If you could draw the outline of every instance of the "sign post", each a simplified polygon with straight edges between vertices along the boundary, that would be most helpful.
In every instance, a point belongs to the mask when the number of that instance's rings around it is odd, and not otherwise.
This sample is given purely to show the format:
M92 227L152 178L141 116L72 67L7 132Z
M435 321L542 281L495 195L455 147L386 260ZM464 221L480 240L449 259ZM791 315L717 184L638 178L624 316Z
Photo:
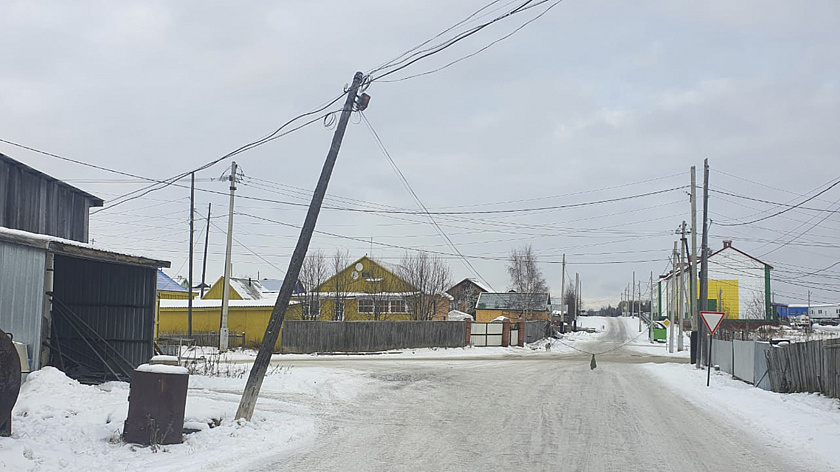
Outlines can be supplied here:
M708 358L707 381L707 388L710 383L710 373L712 362L712 344L713 336L716 330L720 325L725 315L724 313L716 312L705 312L701 311L700 316L709 331L709 353Z

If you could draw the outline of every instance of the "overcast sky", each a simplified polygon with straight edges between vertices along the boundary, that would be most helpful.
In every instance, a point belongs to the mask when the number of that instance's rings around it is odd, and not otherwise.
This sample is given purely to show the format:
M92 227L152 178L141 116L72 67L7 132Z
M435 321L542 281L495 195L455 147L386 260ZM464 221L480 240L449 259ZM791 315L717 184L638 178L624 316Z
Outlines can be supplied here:
M444 70L404 81L386 82L435 69L483 48L545 10L543 6L496 23L454 46L370 85L371 104L365 115L420 200L432 212L463 212L433 218L474 270L467 265L424 215L349 211L345 208L419 210L358 113L351 119L317 227L311 246L329 254L344 247L353 259L366 255L395 264L407 249L443 252L456 280L479 276L498 291L508 289L506 258L513 247L532 244L552 292L560 295L562 254L570 277L580 273L585 307L615 304L635 271L647 298L648 279L665 273L678 226L689 219L689 169L694 164L701 185L704 157L711 163L710 246L717 250L724 240L774 266L772 287L777 301L794 303L825 302L840 300L840 264L823 270L840 260L840 215L820 210L840 210L840 185L787 213L751 223L787 208L750 199L796 204L840 179L840 3L833 1L565 1L509 38ZM290 119L338 97L356 71L369 72L465 18L488 1L425 1L135 2L3 2L0 31L0 138L91 164L154 179L164 179L198 167L271 132ZM334 130L319 122L235 157L245 176L237 191L233 275L282 278L294 244ZM189 192L187 181L110 208L110 201L148 182L67 162L0 142L1 152L107 200L104 210L91 214L91 237L98 246L171 261L170 275L187 275ZM213 203L207 276L210 284L223 273L228 184L217 179L228 172L230 159L197 173L196 211L206 217L208 203ZM521 2L499 1L464 26L475 25ZM197 222L195 278L200 279L204 228Z

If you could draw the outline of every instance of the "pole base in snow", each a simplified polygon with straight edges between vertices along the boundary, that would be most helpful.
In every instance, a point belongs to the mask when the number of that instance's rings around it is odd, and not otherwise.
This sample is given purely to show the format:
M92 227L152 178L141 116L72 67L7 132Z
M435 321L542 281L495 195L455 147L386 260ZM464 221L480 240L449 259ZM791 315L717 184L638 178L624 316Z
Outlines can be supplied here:
M594 370L597 366L596 361L594 353L591 358L590 367L591 370Z

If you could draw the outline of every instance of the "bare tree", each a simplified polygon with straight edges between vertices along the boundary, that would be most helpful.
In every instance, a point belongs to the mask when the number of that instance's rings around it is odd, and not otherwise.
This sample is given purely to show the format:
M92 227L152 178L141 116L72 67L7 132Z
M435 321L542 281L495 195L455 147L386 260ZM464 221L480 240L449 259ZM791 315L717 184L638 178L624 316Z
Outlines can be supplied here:
M321 298L319 289L321 284L326 280L327 270L327 262L323 251L317 249L306 256L300 271L299 280L303 287L303 292L297 297L301 303L302 307L302 320L317 320L320 313Z
M743 319L749 319L762 320L766 318L766 313L765 294L760 291L754 291L751 296L746 305L746 309L744 315L740 317Z
M325 287L332 292L333 302L332 321L340 321L344 320L344 316L345 304L348 297L348 287L350 282L347 275L342 276L342 272L349 264L349 252L345 249L339 249L333 254L332 261L332 275L333 279L330 287Z
M468 314L475 316L476 306L479 295L481 293L473 284L465 284L458 288L456 292L452 294L454 299L453 301L455 309Z
M517 302L517 309L523 312L525 319L531 319L533 311L541 310L545 308L539 305L543 298L538 295L548 293L549 289L541 270L538 266L537 258L529 244L520 248L513 248L509 257L507 270L510 278L510 289L518 293Z
M415 320L426 321L433 319L437 313L439 304L444 297L445 291L451 284L451 272L449 266L437 255L430 255L425 252L410 253L406 252L403 256L397 271L399 276L413 288L413 294L407 297L406 301L410 304L411 318Z

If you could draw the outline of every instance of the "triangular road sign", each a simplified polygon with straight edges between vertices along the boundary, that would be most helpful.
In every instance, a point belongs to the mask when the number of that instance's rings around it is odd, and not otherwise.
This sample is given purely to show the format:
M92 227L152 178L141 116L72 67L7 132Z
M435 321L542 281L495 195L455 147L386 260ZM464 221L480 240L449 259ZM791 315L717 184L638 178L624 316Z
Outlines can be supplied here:
M717 329L721 323L725 315L724 313L712 312L700 312L700 316L711 334L714 334Z

